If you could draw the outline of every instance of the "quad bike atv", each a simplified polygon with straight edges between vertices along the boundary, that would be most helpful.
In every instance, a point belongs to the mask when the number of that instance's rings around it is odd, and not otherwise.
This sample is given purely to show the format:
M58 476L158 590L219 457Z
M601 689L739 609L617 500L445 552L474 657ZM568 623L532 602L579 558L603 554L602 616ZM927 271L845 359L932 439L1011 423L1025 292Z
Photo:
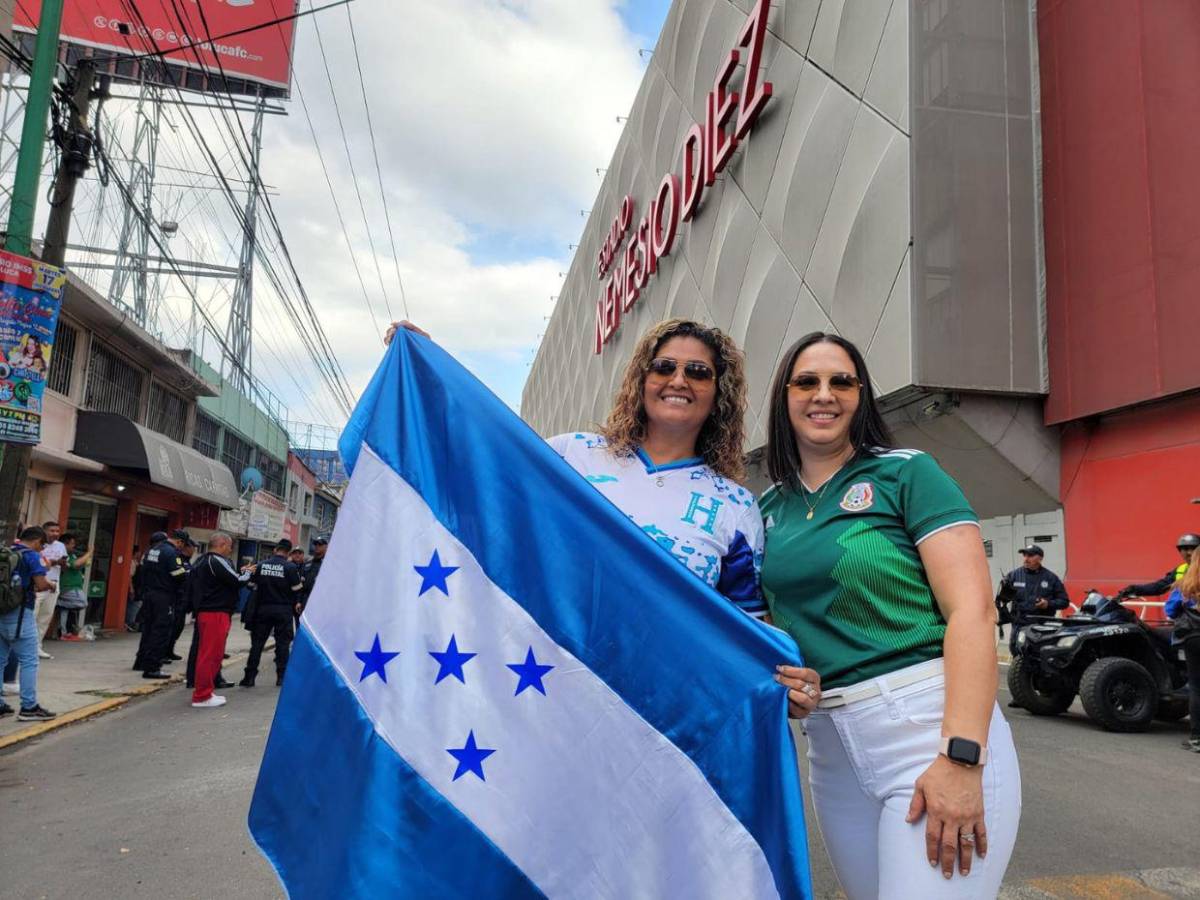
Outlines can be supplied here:
M1068 709L1077 693L1088 716L1108 731L1137 732L1147 730L1152 720L1177 721L1188 714L1188 696L1183 648L1170 646L1171 625L1148 625L1121 604L1122 597L1108 597L1090 589L1079 613L1067 619L1039 617L1021 629L1017 637L1017 653L1008 669L1008 687L1015 702L1035 715L1057 715Z

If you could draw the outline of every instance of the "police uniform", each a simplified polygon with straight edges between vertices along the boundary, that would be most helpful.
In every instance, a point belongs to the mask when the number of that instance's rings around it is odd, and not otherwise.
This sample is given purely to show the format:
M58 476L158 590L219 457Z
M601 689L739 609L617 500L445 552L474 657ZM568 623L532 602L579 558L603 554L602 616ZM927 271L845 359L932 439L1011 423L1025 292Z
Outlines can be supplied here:
M257 590L257 606L251 631L251 646L241 686L250 687L254 686L262 651L269 636L274 635L277 683L283 678L293 637L293 622L294 608L299 599L302 580L299 569L279 552L259 564L252 578Z
M142 602L143 628L133 669L144 672L146 678L161 674L162 662L167 659L173 631L174 613L186 574L182 559L177 549L164 536L147 550L139 567L139 584Z
M1004 579L1015 589L1011 609L1012 623L1009 642L1012 653L1016 654L1016 638L1019 631L1033 616L1053 616L1057 611L1066 609L1069 605L1069 598L1061 579L1052 571L1044 567L1034 570L1021 566L1009 573ZM1048 608L1039 610L1036 603L1040 599L1046 599Z

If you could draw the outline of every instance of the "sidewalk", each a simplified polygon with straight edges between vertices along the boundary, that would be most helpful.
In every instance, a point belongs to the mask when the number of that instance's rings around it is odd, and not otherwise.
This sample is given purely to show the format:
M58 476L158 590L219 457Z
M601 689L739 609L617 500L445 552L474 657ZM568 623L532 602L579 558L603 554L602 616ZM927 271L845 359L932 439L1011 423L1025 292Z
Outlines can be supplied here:
M59 716L48 722L17 722L15 714L0 720L0 749L73 722L122 706L133 698L180 685L184 679L193 626L189 623L176 645L176 652L186 658L163 668L172 675L170 681L150 681L131 669L140 635L128 633L107 633L92 642L46 641L44 647L55 659L40 661L38 673L38 701ZM225 679L236 682L242 677L242 669L250 644L250 635L236 616L227 641L227 652L231 654L223 669ZM3 699L16 709L19 705L19 697L6 695ZM179 690L179 703L185 703L185 693Z

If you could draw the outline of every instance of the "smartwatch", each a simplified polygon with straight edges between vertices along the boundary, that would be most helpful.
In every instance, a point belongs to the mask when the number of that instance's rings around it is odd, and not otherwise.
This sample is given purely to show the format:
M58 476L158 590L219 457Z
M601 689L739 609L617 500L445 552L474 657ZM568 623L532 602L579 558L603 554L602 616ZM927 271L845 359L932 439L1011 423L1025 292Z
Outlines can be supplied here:
M983 765L987 762L987 749L976 742L965 738L957 737L943 737L941 741L940 752L953 762L960 765L971 767Z

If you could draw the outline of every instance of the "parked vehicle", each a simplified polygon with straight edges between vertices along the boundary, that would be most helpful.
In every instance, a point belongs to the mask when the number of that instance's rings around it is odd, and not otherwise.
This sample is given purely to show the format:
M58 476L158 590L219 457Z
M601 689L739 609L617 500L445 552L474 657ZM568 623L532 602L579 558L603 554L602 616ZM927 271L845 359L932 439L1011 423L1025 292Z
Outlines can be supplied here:
M1079 613L1066 619L1042 618L1021 629L1016 639L1017 650L1008 671L1008 687L1016 703L1035 715L1056 715L1068 710L1077 694L1088 716L1106 730L1118 732L1144 732L1153 720L1176 721L1188 715L1187 681L1182 647L1170 646L1171 626L1147 624L1122 605L1122 596L1109 597L1090 589Z

